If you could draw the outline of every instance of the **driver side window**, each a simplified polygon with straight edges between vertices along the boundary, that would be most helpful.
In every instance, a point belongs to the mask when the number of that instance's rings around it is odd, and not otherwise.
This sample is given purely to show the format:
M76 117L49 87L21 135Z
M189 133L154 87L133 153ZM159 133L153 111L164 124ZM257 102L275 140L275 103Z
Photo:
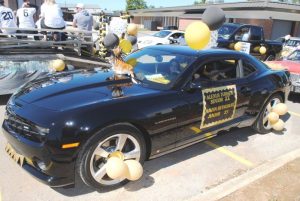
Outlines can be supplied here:
M194 73L193 79L196 81L224 81L228 80L235 79L238 77L238 60L232 59L222 59L220 60L208 62L201 66L195 74Z

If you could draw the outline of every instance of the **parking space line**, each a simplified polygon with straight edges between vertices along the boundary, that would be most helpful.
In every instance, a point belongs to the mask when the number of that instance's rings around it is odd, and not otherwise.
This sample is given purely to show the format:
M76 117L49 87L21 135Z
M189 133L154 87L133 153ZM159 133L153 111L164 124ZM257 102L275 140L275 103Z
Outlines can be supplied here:
M210 141L205 141L205 143L211 147L215 148L215 149L224 154L228 156L245 165L249 167L253 167L254 166L253 163L243 158L228 150L223 147L221 147L214 143Z
M241 163L249 167L253 167L254 165L253 163L248 160L243 158L232 152L223 147L221 147L218 145L210 141L205 141L204 143L213 148L224 154ZM198 134L202 132L199 128L195 127L191 127L191 131L192 130L196 133L194 134ZM212 133L208 133L204 135L209 139L213 137L213 135Z
M294 113L296 112L289 111L289 113L295 116L300 117L300 114L298 113Z

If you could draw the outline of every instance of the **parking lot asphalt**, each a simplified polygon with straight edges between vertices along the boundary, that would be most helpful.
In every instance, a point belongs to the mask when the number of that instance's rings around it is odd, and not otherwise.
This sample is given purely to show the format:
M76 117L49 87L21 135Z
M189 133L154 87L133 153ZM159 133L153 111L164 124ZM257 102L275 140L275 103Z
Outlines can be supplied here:
M213 189L219 185L234 178L245 174L251 170L265 163L292 151L300 148L300 96L292 94L287 104L290 112L283 117L286 121L286 130L283 132L271 133L262 135L256 133L250 128L235 129L221 134L216 137L209 140L158 158L146 162L144 166L144 175L141 180L129 183L123 187L109 192L93 191L82 184L77 184L75 188L66 189L62 188L51 188L37 181L23 170L12 160L7 155L4 150L6 142L0 131L0 200L7 201L24 200L22 201L49 200L116 200L142 200L146 201L151 200L166 200L164 201L186 200ZM8 97L0 97L0 122L3 121L4 108ZM198 129L192 128L196 133Z

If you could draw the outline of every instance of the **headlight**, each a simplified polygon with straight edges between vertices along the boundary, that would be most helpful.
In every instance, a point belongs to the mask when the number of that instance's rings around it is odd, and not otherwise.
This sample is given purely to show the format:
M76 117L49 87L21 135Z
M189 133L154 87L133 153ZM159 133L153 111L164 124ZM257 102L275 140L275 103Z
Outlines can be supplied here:
M48 134L50 130L48 128L44 128L39 126L35 126L39 133L44 136Z

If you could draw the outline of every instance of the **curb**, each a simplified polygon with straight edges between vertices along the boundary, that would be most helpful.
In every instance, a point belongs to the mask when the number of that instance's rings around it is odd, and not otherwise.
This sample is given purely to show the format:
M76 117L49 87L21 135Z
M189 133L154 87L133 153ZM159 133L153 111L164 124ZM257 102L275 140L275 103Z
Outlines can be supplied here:
M187 201L209 201L218 200L240 189L261 178L267 175L283 166L288 163L300 157L300 149L298 149L293 151L279 157L273 160L268 161L257 167L251 170L246 173L241 175L221 184L218 186L200 194L194 196L186 200Z

